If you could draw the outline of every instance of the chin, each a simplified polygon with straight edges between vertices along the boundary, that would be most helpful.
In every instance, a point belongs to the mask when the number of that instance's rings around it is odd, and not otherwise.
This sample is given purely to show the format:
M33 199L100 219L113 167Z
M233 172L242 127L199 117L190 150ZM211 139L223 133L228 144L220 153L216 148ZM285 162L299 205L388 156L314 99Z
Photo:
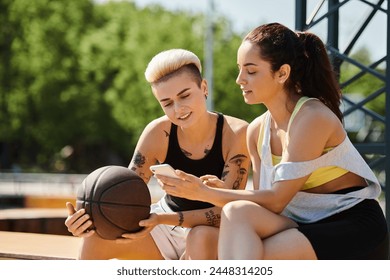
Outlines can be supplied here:
M192 114L188 119L182 120L178 120L177 125L183 128L187 128L193 126L196 122L197 121L193 118Z
M244 102L249 105L257 104L250 98L248 98L244 96Z
M243 96L245 103L249 104L253 104L253 102L251 101L253 98L253 94L249 93L243 93Z

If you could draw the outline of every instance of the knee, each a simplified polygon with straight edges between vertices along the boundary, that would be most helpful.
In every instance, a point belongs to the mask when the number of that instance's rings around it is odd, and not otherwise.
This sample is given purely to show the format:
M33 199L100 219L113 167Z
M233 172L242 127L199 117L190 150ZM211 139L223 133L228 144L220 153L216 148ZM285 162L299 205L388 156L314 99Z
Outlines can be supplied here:
M238 220L243 220L243 217L248 217L249 213L253 213L254 208L258 208L260 206L255 203L248 201L243 200L239 200L237 201L233 201L226 204L222 209L221 215L221 219Z
M214 243L212 231L213 229L207 226L197 226L193 228L192 228L187 237L187 247L192 247L196 248L203 247L208 247L208 245Z
M80 247L78 259L88 260L109 259L110 257L108 254L114 250L105 250L109 245L108 246L109 241L107 240L102 239L96 234L93 235L89 237L86 237L82 238L81 249Z
M208 260L217 259L218 230L219 229L207 226L197 226L192 228L187 237L186 251L185 255L185 259L200 260L210 259Z

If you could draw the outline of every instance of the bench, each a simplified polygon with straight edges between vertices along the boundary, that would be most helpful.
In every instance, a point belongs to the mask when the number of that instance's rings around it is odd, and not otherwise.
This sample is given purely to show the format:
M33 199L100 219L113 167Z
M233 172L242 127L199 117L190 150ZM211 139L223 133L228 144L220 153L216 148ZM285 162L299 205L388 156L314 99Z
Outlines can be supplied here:
M79 248L81 244L81 238L70 236L46 234L0 231L0 259L27 260L73 260L77 259Z
M13 231L18 232L41 233L49 234L70 235L64 223L67 216L67 210L63 208L15 208L13 209L4 209L0 210L0 231Z

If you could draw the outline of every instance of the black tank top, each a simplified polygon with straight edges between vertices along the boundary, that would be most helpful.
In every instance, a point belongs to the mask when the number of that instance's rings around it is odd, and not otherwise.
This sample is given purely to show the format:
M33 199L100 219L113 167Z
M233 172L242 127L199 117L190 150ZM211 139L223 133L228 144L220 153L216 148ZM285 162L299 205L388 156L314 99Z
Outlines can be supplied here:
M217 127L212 148L208 154L204 158L197 160L190 159L183 153L179 145L177 137L177 126L173 124L171 126L167 155L164 163L170 164L175 169L179 169L187 173L192 174L198 177L208 174L214 175L221 178L225 163L222 152L222 134L224 119L223 114L218 113ZM165 199L170 208L175 212L213 207L214 205L205 202L190 200L166 194Z

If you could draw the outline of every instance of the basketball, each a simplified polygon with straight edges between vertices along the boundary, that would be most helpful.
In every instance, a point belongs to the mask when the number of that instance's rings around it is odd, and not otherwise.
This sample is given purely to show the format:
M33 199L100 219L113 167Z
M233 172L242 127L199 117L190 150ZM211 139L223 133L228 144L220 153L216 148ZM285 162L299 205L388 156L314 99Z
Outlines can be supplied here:
M97 169L87 176L77 190L76 207L77 210L84 208L91 217L96 233L104 239L114 240L121 237L122 234L128 232L133 233L142 229L138 224L140 220L147 219L150 213L151 197L149 190L145 182L133 171L125 167L119 166L106 166Z

